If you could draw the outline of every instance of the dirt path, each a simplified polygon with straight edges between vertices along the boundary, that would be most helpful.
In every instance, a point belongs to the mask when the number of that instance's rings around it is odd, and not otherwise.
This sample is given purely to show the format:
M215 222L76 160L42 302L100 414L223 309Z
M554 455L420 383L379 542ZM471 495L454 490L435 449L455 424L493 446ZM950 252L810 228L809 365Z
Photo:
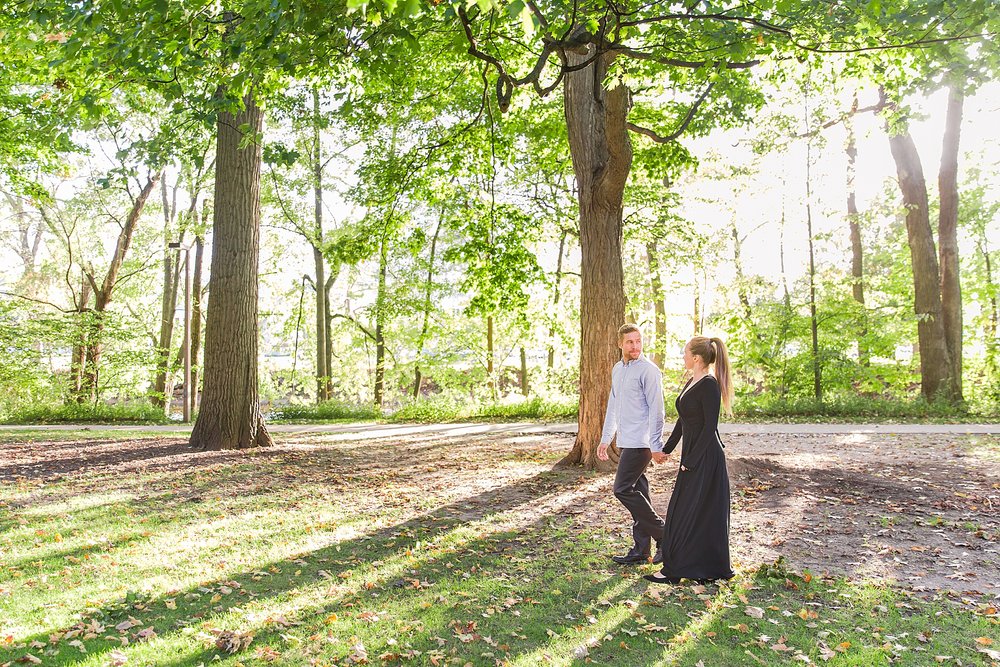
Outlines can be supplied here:
M724 436L733 484L732 553L737 566L750 567L782 557L795 569L866 579L889 579L917 591L949 590L1000 595L1000 436L955 433L811 432L767 432L729 427ZM267 455L289 460L289 482L330 480L345 451L352 453L352 477L389 477L408 489L435 489L435 494L470 496L514 489L536 513L557 512L625 538L625 512L611 497L612 476L583 474L579 469L556 469L551 474L561 493L559 505L548 503L553 490L532 485L518 486L518 477L546 473L572 443L572 433L507 424L493 431L480 425L451 425L436 429L391 430L377 438L378 448L371 449L372 432L291 432ZM8 431L0 440L0 484L18 483L24 487L15 504L32 504L32 488L55 483L62 493L112 486L136 472L175 475L194 469L208 471L247 456L238 452L190 453L183 437L93 434L64 432L26 437ZM672 465L656 467L650 474L656 508L665 509L675 473ZM499 458L514 456L520 464L514 477L504 478L491 464Z

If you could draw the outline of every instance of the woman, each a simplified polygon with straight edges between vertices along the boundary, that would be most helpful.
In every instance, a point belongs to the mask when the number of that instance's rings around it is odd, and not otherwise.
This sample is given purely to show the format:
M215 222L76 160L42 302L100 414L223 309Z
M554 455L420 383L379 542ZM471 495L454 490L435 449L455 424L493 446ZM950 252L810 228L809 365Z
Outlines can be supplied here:
M700 583L733 577L729 551L730 487L723 447L717 429L721 403L730 415L733 390L727 350L721 338L699 337L691 338L684 349L684 365L691 376L675 403L679 418L664 448L664 456L674 451L683 434L683 443L679 471L668 506L662 542L663 566L658 573L644 576L648 581L675 584L683 578L696 580ZM709 373L714 364L715 375Z

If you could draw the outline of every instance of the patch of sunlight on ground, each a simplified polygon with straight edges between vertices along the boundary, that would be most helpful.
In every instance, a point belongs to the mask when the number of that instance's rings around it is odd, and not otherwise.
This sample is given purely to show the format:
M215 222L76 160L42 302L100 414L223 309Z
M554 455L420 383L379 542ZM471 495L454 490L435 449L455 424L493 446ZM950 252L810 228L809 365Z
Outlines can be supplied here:
M510 667L536 667L541 664L556 666L563 665L570 665L585 658L592 649L600 645L606 637L611 636L620 625L632 616L632 610L624 604L618 604L610 607L601 614L594 616L594 623L582 618L580 623L587 623L581 631L569 631L562 635L552 635L549 643L539 646L530 652L519 656L509 663ZM620 583L608 589L605 598L611 600L623 595L626 590L634 585L634 581L630 578L623 577Z

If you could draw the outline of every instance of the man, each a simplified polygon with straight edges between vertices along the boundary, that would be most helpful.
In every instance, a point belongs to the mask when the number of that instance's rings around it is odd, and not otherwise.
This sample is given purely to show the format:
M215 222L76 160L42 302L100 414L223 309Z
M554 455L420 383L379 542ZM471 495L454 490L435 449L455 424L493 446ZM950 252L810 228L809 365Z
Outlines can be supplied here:
M648 480L644 472L656 452L658 460L663 457L662 435L664 422L664 407L660 370L642 354L642 334L635 324L625 324L618 329L618 344L623 358L612 368L612 384L601 439L597 452L598 459L608 461L608 447L617 434L617 445L620 454L614 485L614 494L629 511L633 519L632 532L634 545L625 556L612 556L613 561L620 564L648 563L651 541L658 542L652 563L663 562L659 542L663 533L664 521L655 512L651 503Z

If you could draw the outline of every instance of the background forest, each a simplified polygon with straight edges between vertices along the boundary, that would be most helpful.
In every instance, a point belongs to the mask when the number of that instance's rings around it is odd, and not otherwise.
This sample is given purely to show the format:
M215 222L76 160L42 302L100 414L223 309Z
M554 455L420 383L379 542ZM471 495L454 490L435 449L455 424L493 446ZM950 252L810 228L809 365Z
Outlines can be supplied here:
M74 10L37 1L1 20L0 225L4 266L0 278L0 417L9 420L180 416L185 372L185 313L189 313L191 403L197 413L209 305L215 299L211 260L223 267L245 264L244 256L217 243L222 115L239 131L238 150L259 150L258 383L264 416L445 418L475 414L574 416L581 387L582 297L581 185L574 168L576 104L567 59L558 75L532 70L531 39L554 28L533 3L455 3L443 18L436 3L353 4L340 18L320 18L296 2L259 22L250 3L239 12L213 14L201 3L128 3ZM621 50L600 81L608 95L627 89L631 156L621 203L621 264L626 318L645 328L649 356L664 369L668 393L681 380L681 346L695 332L726 338L739 373L739 416L1000 417L997 268L1000 225L997 56L988 3L966 3L966 25L934 48L783 56L769 28L740 26L746 43L718 57L745 67L651 59L657 45ZM875 21L842 39L879 35ZM242 117L259 107L260 128ZM690 51L709 38L692 32Z

